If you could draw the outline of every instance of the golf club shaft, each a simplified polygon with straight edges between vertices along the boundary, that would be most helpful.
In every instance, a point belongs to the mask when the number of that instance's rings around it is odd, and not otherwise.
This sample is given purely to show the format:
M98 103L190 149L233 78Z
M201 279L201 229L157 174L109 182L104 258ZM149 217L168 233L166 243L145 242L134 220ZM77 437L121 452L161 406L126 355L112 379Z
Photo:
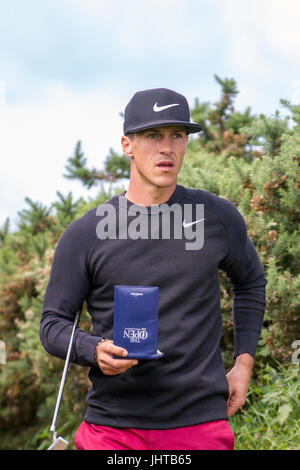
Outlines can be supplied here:
M80 318L80 312L79 310L76 314L74 322L71 336L68 349L64 368L61 381L57 399L52 423L50 429L50 431L54 433L53 436L55 436L56 428L56 422L60 406L62 396L65 382L68 369L73 342L75 330Z

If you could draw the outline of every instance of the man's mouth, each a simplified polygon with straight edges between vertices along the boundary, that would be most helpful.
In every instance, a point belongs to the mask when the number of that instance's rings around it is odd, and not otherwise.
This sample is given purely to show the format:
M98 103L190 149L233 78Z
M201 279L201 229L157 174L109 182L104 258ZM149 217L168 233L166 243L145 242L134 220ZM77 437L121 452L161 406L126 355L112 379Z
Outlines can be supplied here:
M166 171L170 171L174 166L174 162L172 161L166 160L162 160L164 161L160 161L156 166L160 168L161 170Z

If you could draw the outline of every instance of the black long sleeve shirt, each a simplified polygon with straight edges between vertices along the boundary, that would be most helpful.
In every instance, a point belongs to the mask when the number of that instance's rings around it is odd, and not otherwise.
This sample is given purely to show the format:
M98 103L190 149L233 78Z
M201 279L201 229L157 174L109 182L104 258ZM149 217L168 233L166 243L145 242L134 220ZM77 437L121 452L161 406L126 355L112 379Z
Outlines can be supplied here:
M265 309L265 273L252 242L248 237L245 222L234 204L207 191L189 189L178 185L171 198L159 207L159 221L166 215L170 217L170 236L160 227L158 233L151 232L150 222L146 231L141 231L140 238L133 239L129 226L138 228L132 205L128 200L124 209L124 194L112 198L108 203L92 210L68 226L57 244L45 297L41 321L40 336L44 348L52 355L65 359L75 314L86 300L93 327L91 334L77 327L71 357L71 362L90 367L89 375L92 385L87 396L87 408L84 418L87 422L114 427L128 427L160 429L186 426L219 419L227 419L228 386L220 346L222 331L222 319L218 273L219 268L225 272L233 288L234 356L245 353L255 356ZM103 374L94 359L95 346L102 337L113 338L114 285L159 286L159 307L158 346L165 356L157 360L140 360L138 365L119 375L111 376ZM200 229L202 223L203 242L200 249L187 248L187 243L191 243L192 230ZM150 208L139 206L143 212L144 222L152 217ZM181 220L172 215L175 204L183 210ZM106 239L101 235L105 223L111 235ZM196 220L201 221L184 229L181 224L187 225ZM202 204L203 218L197 210ZM183 235L179 237L178 222ZM116 231L113 225L117 215Z

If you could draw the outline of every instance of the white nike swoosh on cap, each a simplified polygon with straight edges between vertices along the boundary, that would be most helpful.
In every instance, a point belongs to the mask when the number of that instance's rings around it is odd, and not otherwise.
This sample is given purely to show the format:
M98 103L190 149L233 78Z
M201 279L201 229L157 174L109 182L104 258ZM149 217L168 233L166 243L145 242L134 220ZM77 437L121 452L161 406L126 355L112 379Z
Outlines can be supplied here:
M195 224L204 220L206 219L204 218L202 219L201 219L188 223L186 223L184 219L183 223L183 227L186 228L191 226Z
M163 106L158 106L158 103L155 103L154 107L153 105L153 109L155 112L159 112L172 107L180 105L178 104L171 104Z

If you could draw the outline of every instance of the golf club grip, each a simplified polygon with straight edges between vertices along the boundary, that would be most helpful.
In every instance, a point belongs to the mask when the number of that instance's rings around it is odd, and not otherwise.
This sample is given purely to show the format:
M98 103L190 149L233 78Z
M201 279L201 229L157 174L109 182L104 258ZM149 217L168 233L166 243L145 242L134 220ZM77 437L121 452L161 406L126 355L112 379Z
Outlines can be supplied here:
M76 313L72 331L70 339L67 353L64 367L61 381L57 399L52 423L50 429L51 432L55 432L56 426L56 422L60 406L62 396L65 382L68 369L73 342L75 330L80 318L81 311L77 311Z

